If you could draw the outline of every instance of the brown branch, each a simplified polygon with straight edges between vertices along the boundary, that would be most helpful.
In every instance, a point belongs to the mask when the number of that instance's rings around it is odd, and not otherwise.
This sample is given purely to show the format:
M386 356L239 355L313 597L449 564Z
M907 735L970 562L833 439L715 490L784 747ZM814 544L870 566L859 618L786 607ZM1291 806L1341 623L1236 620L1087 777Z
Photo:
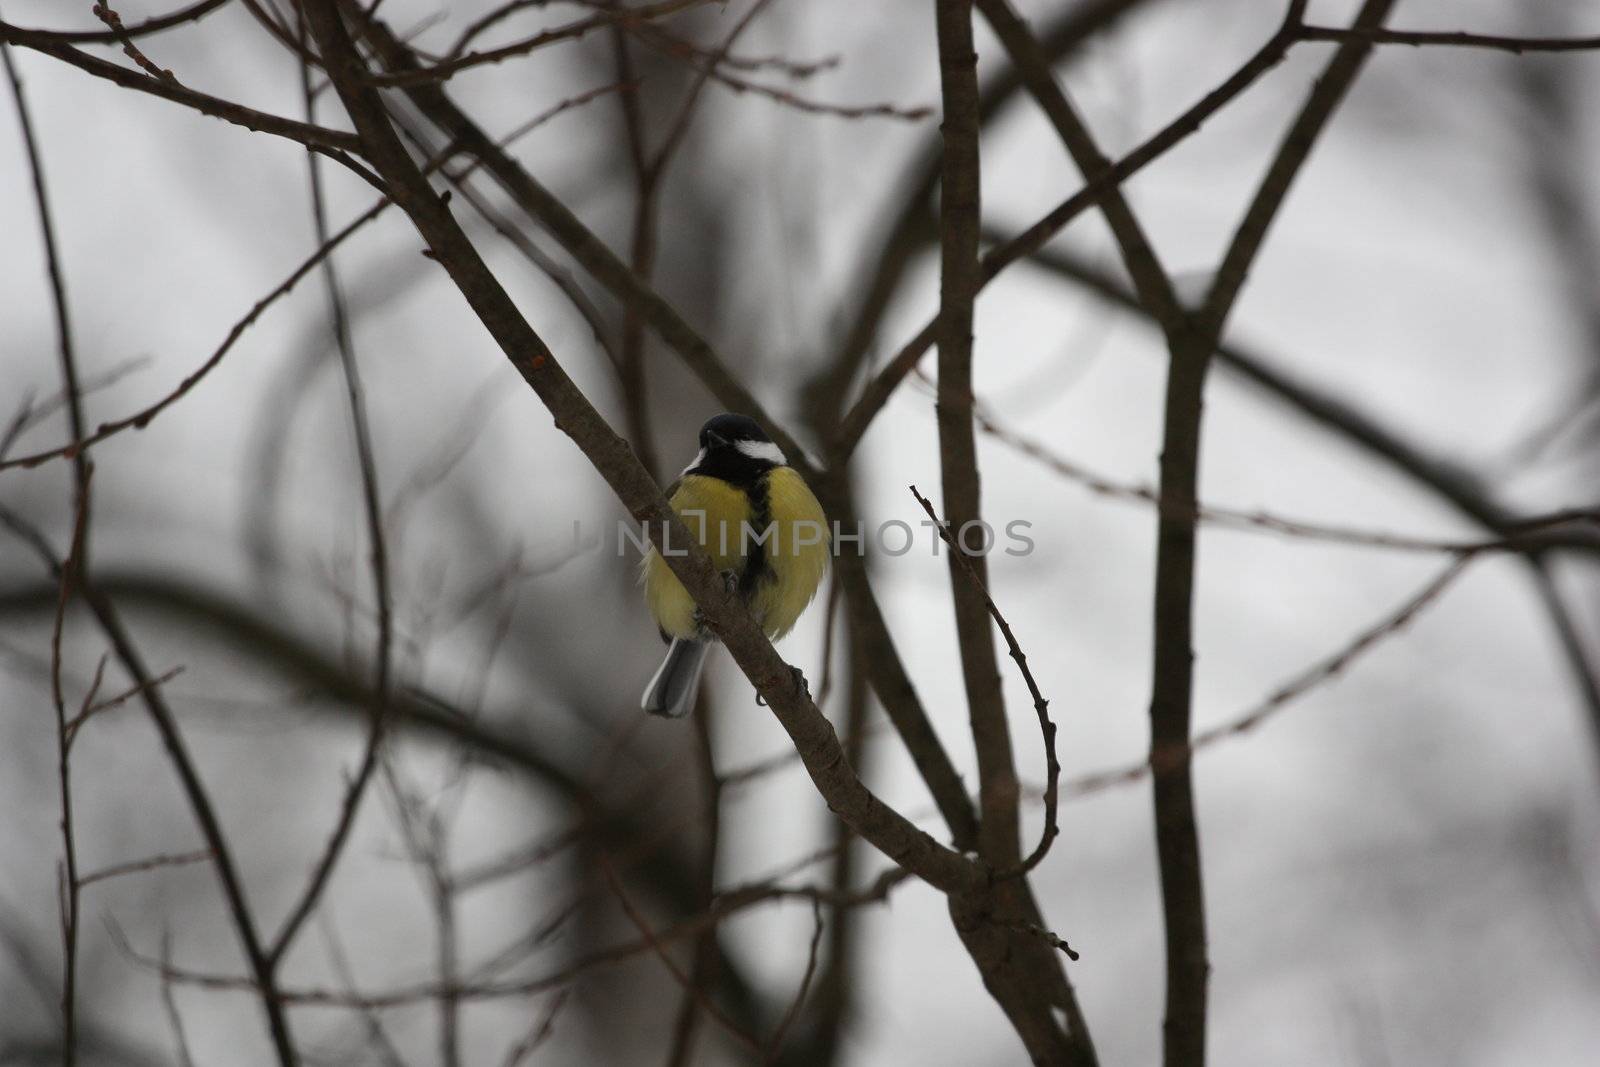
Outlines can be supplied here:
M1222 259L1200 314L1200 328L1214 341L1222 336L1226 321L1271 226L1318 139L1347 94L1371 52L1369 45L1359 42L1341 45L1326 67L1280 145ZM1353 22L1358 29L1380 26L1393 6L1395 0L1366 0ZM1298 1L1291 5L1290 20L1297 36L1304 31L1297 23L1303 4Z
M722 805L724 782L716 767L715 731L710 700L702 696L693 717L696 736L697 775L703 796L703 839L698 889L704 906L708 907L715 903L718 865L722 847ZM722 962L716 937L709 930L695 940L690 970L691 987L683 992L675 1021L672 1040L665 1062L668 1067L685 1067L692 1062L702 989L709 996L706 986Z
M1388 637L1400 632L1447 590L1479 554L1467 550L1459 554L1433 578L1395 610L1361 632L1336 653L1307 668L1269 694L1261 702L1220 725L1199 732L1183 744L1119 769L1096 772L1066 782L1065 795L1073 799L1154 776L1158 779L1188 764L1195 754L1223 741L1253 730L1320 685L1339 677L1357 660Z
M181 84L170 69L162 68L150 60L127 33L118 14L105 1L101 0L92 6L92 12L105 23L118 42L122 44L124 54L149 75L155 78L177 85Z
M480 161L519 208L544 227L578 263L625 306L636 307L662 340L680 355L688 367L727 409L744 413L759 421L797 470L813 483L817 473L800 446L732 374L712 345L687 322L667 300L641 279L560 201L492 141L466 113L460 110L438 84L407 86L407 94L412 103L460 149ZM385 66L392 70L417 69L414 55L378 19L363 26L365 37Z
M202 18L226 4L231 0L200 0L198 2L163 16L156 16L130 26L121 26L105 31L63 31L43 29L26 29L21 31L40 42L49 41L64 44L89 43L118 43L150 35L185 24L198 23Z
M177 1006L171 982L163 975L161 983L161 999L176 1048L179 1067L196 1067L188 1045L187 1037L180 1012ZM170 966L171 940L170 931L164 929L161 944L161 962L164 969Z
M1193 510L1197 503L1204 385L1214 348L1253 261L1296 175L1363 64L1367 46L1344 46L1329 63L1282 142L1226 251L1203 307L1182 333L1169 339L1170 363L1165 395L1159 497ZM1187 759L1154 782L1153 801L1167 954L1163 1060L1168 1067L1187 1067L1205 1062L1209 967L1201 858L1191 770ZM1191 726L1193 691L1193 610L1197 531L1193 517L1158 516L1153 632L1150 759L1153 764L1187 748ZM1367 0L1356 19L1360 25L1382 22L1393 0ZM1292 29L1302 5L1292 5L1286 25Z
M73 530L70 551L58 574L58 590L50 642L50 685L56 725L57 781L63 856L59 870L60 922L63 955L62 1016L63 1064L74 1067L77 1055L77 955L80 920L80 900L70 772L71 738L62 684L63 658L62 645L68 602L83 585L87 564L92 472L86 457L76 456L73 468ZM0 44L0 60L9 81L29 169L56 326L62 391L73 439L82 440L84 423L81 392L65 278L56 238L45 172L24 88L8 47Z
M941 813L955 848L971 852L977 847L978 821L974 804L940 737L934 729L890 631L870 584L863 547L851 551L841 537L833 558L834 579L843 592L853 642L859 644L869 683ZM828 515L845 531L859 529L861 520L850 488L842 476L844 469L830 462L830 468L824 479L814 485Z
M331 330L345 384L362 494L362 500L377 618L374 654L374 678L369 730L358 770L346 787L334 828L312 869L308 884L291 907L267 954L276 969L289 950L299 930L316 906L350 835L362 800L376 768L389 719L394 624L387 546L383 525L383 511L369 417L344 294L331 254L322 261ZM330 242L323 178L315 155L307 153L308 187L314 235L319 249ZM300 82L306 122L316 122L310 62L301 61Z
M79 887L86 887L94 883L130 874L176 866L180 866L209 861L214 855L208 850L199 850L176 854L160 854L140 860L109 866L82 876L78 881Z
M1070 944L1051 931L1035 923L1010 924L1007 928L1024 934L1039 940L1053 949L1058 950L1075 962L1080 959L1080 954L1070 946Z
M93 701L105 662L104 656L95 674L95 683L77 715L67 722L65 731L69 745L75 741L77 734L88 720L105 712L116 709L140 694L144 687L136 685L111 698L100 701ZM175 667L149 680L149 685L162 686L183 672L183 667Z
M1163 499L1153 486L1117 483L1066 458L1036 440L1000 424L982 403L975 404L977 425L987 435L1090 491L1108 498L1152 505L1165 515L1244 530L1344 545L1417 553L1508 552L1527 553L1556 548L1600 549L1600 508L1568 509L1507 523L1505 536L1471 539L1414 536L1289 518L1277 514L1208 505L1193 505Z
M663 17L688 9L705 5L713 0L660 0L654 3L608 11L543 32L505 46L456 55L430 66L382 74L369 74L365 77L370 84L383 87L410 87L428 83L441 83L465 69L496 63L523 55L550 44L577 39L597 29L615 25L625 25Z
M666 928L652 931L652 938L641 937L592 951L547 974L499 982L468 982L446 990L431 982L386 991L363 995L347 989L311 987L283 990L277 994L285 1004L373 1010L396 1008L435 1001L442 996L452 996L466 1002L518 998L563 989L597 969L624 962L716 926L756 906L782 900L813 900L833 906L864 906L883 902L893 889L908 879L908 872L899 867L887 869L866 890L842 895L814 886L786 887L766 882L737 887L720 893L712 908ZM172 981L200 988L224 991L259 991L252 977L220 974L172 966L139 954L114 926L111 931L113 943L126 957Z
M62 1058L64 1067L75 1067L77 1060L77 968L82 885L78 873L70 774L71 734L67 720L62 681L63 658L62 641L68 604L82 580L89 514L91 474L86 467L77 483L75 514L71 547L60 573L60 591L51 632L50 649L51 691L56 723L58 792L61 816L59 825L63 844L63 860L58 869L59 916L63 950L62 1019ZM74 393L73 411L78 407ZM69 347L66 362L71 365Z
M550 6L559 0L512 0L496 7L464 27L454 44L442 53L444 59L453 59L463 54L470 43L485 32L514 15L522 11ZM568 2L584 6L592 6L582 0L566 0ZM367 18L375 13L375 5L366 12Z
M781 56L740 56L705 47L656 23L646 23L628 28L630 32L675 58L709 61L717 67L754 73L770 70L795 80L806 80L826 71L835 69L841 65L842 57L838 55L826 56L816 60L797 61Z
M759 1054L763 1050L760 1042L726 1014L686 973L662 943L644 915L634 905L609 862L602 855L597 858L599 866L613 894L629 919L678 984L692 997L703 1011L748 1049Z
M92 585L85 585L84 596L123 665L140 690L140 696L168 752L213 861L235 929L253 975L253 983L267 1018L268 1029L280 1067L293 1067L298 1061L272 965L262 945L240 876L219 819L171 711L108 598Z
M875 256L860 256L873 264L865 276L845 287L855 311L822 377L825 391L842 396L873 345L877 330L917 252L922 248L932 233L927 221L927 207L939 181L941 165L941 139L932 131L914 154L905 177L898 185L898 211L877 240L879 247ZM1064 8L1040 32L1040 45L1048 61L1056 63L1071 55L1086 42L1138 8L1146 0L1090 0ZM985 81L980 92L980 123L986 125L1004 110L1023 86L1016 70L1012 67ZM836 316L842 320L851 309L847 306Z
M974 301L982 283L979 260L980 217L979 130L981 116L970 0L937 0L935 15L943 106L940 214L940 310L936 319L941 391L936 408L944 511L960 537L981 515L976 438L971 411ZM1003 929L1011 921L1038 922L1037 906L1024 879L990 879L983 891L950 896L951 920L991 993L1036 1063L1093 1063L1094 1052L1058 956ZM979 772L979 854L991 871L1010 872L1020 864L1020 793L988 608L981 590L986 584L986 559L961 547L949 555L951 589L970 723Z
M391 187L392 193L488 331L551 412L558 428L568 435L607 482L632 517L644 524L656 545L692 543L653 480L627 446L601 418L512 302L399 142L337 12L337 0L319 0L306 6L308 21L336 87L362 139L364 151ZM935 841L872 794L849 769L830 724L816 708L733 591L728 591L704 552L693 546L688 556L666 555L670 567L694 598L704 618L770 706L799 751L814 782L830 807L887 855L946 892L977 886L984 876L975 863Z
M200 366L158 401L131 415L101 424L92 432L65 445L0 462L0 471L15 467L32 468L54 458L66 456L75 457L89 447L128 429L142 429L152 420L181 399L217 367L239 339L276 301L287 294L338 247L343 241L390 206L391 201L384 198L354 219L299 265L276 287L260 300L232 326L223 341Z
M769 1065L777 1062L782 1051L784 1038L798 1016L805 1002L817 969L820 945L825 926L821 904L813 900L812 905L814 928L808 951L807 963L794 997L765 1046L764 1062Z
M1039 43L1008 0L977 0L976 6L993 29L1029 91L1048 118L1087 183L1109 174L1112 164L1100 150L1088 128L1060 86ZM1142 302L1152 310L1152 315L1171 335L1182 331L1185 315L1168 275L1117 184L1112 184L1098 201Z
M652 284L659 238L660 194L667 171L687 135L709 77L710 67L692 81L658 148L652 153L646 148L645 115L637 93L622 97L623 126L634 177L635 193L629 252L629 268L644 284ZM655 472L659 469L649 424L649 391L646 380L645 319L634 302L624 302L622 337L619 366L627 434L646 469ZM610 28L618 80L636 81L628 35L620 22ZM756 0L724 36L716 54L725 54L765 8L770 0Z
M940 536L951 549L951 556L960 566L981 596L988 613L998 627L1029 690L1040 726L1047 766L1045 793L1045 823L1038 846L1018 865L994 874L995 878L1015 877L1031 871L1044 857L1059 833L1058 818L1058 786L1060 770L1056 744L1057 727L1048 715L1048 704L1027 664L1027 659L1011 628L988 592L986 584L969 561L971 556L947 523L940 519L931 502L920 494L914 485L908 488L932 521Z
M525 1037L509 1049L501 1067L518 1067L526 1061L529 1056L546 1042L554 1032L555 1023L560 1011L567 1001L567 996L564 991L552 997L543 1014L536 1019Z
M232 326L223 341L200 366L158 401L125 417L101 424L92 432L64 445L8 460L0 458L0 471L13 467L30 468L59 457L72 457L88 447L129 429L141 429L188 393L218 366L239 339L272 305L292 291L303 279L319 266L346 240L392 206L393 201L385 195L330 237ZM554 117L591 100L613 87L605 87L564 100L517 127L499 142L502 147L523 136ZM429 175L447 165L460 149L448 146L429 160L422 170ZM455 183L464 183L480 164L476 163L450 176ZM573 293L557 278L557 285L578 303Z
M1514 547L1528 532L1519 519L1498 502L1478 478L1450 460L1436 455L1346 402L1288 374L1263 355L1226 342L1217 347L1216 358L1222 366L1287 405L1326 430L1337 435L1440 498L1499 542ZM1046 251L1033 254L1032 260L1126 310L1144 312L1137 299L1116 281L1062 252ZM1587 709L1592 732L1600 753L1600 691L1579 645L1563 637L1562 645L1574 683ZM1541 556L1530 552L1528 559L1540 597L1559 635L1571 633L1571 622L1562 606L1545 596L1539 572ZM1578 539L1565 540L1551 530L1549 543L1529 534L1528 549L1562 547L1594 552L1594 546Z
M1276 34L1227 79L1198 102L1008 242L990 249L983 257L979 290L1015 261L1037 252L1074 217L1100 202L1104 196L1201 128L1204 122L1280 63L1294 42L1295 24L1287 18ZM879 411L932 344L939 328L937 315L871 379L856 402L844 416L832 446L842 457L849 457Z
M1446 46L1498 50L1516 54L1558 52L1592 51L1600 48L1600 35L1573 37L1530 37L1491 35L1459 31L1424 31L1389 29L1371 26L1338 27L1306 25L1299 31L1303 40L1364 45Z
M357 150L360 141L352 134L320 127L256 110L182 86L173 81L140 73L88 54L61 43L48 34L41 35L0 21L0 42L30 48L120 86L164 99L251 130L285 138L307 146L329 151L335 159L352 168L366 180L368 176L347 154Z
M856 105L838 104L814 100L789 90L752 81L723 69L712 62L691 57L684 60L690 67L709 79L740 95L749 94L763 97L777 104L802 113L852 120L884 118L908 122L921 122L932 113L929 107L905 107L884 103Z

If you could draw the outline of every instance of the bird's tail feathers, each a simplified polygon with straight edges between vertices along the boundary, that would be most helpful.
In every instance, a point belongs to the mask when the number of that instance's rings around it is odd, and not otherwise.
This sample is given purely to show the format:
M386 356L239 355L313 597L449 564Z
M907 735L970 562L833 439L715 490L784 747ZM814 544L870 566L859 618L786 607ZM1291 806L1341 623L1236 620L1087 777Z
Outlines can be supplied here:
M670 718L682 718L693 710L706 657L711 647L709 642L686 638L674 638L660 667L648 685L641 702L643 710L652 714Z

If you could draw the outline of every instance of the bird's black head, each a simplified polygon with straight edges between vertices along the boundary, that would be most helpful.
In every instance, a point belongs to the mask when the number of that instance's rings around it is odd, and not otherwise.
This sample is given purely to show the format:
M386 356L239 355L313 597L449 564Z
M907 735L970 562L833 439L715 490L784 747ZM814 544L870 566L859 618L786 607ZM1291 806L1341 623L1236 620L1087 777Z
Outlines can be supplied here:
M772 468L786 464L786 458L756 421L744 415L725 413L716 416L706 422L699 433L700 452L684 473L706 475L737 483L750 483Z

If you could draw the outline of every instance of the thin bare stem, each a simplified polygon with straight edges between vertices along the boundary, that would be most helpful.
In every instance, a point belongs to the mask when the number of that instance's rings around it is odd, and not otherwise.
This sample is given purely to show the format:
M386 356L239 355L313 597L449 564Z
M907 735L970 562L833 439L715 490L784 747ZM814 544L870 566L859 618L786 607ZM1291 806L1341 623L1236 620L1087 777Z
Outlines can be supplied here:
M1247 275L1292 184L1362 66L1368 47L1347 45L1335 53L1282 140L1223 257L1203 307L1168 342L1170 360L1165 393L1159 483L1160 498L1193 510L1198 499L1204 387L1214 350ZM1210 971L1199 832L1191 770L1186 758L1154 783L1153 802L1166 948L1166 982L1163 1056L1166 1067L1198 1067L1205 1063ZM1196 564L1196 527L1194 517L1158 516L1150 707L1150 759L1153 765L1173 752L1187 751L1193 711L1193 617ZM1357 17L1358 25L1380 23L1393 0L1367 0ZM1299 0L1291 6L1285 28L1293 32L1303 7Z
M1600 35L1569 37L1529 37L1484 34L1460 31L1426 31L1391 29L1368 26L1336 27L1305 24L1299 32L1303 40L1346 44L1428 46L1442 46L1496 50L1516 54L1591 51L1600 49Z
M951 554L981 596L988 613L998 628L1029 690L1040 726L1046 758L1045 821L1040 840L1032 852L1019 864L993 874L996 879L1015 877L1031 872L1045 856L1059 833L1058 818L1058 786L1060 771L1056 742L1057 728L1048 713L1048 701L1043 695L1027 663L1027 658L1008 623L989 594L986 583L969 561L972 556L947 523L939 517L933 505L913 486L907 487L933 523L939 535L950 548Z
M105 23L115 38L123 47L124 54L148 74L153 77L177 85L182 85L170 69L162 68L155 63L136 45L123 26L120 17L105 0L101 0L92 6L93 13Z
M1468 551L1460 553L1433 578L1391 612L1359 633L1337 652L1303 670L1271 692L1264 700L1220 725L1200 731L1182 745L1163 750L1159 755L1113 770L1100 771L1069 780L1064 787L1065 796L1072 799L1153 777L1160 778L1185 766L1195 754L1225 740L1250 732L1323 684L1341 676L1357 660L1391 636L1399 633L1453 585L1479 553Z
M369 84L386 87L407 86L442 82L467 69L501 62L559 42L575 40L597 29L660 18L712 2L712 0L660 0L654 3L608 11L549 30L501 47L457 55L430 66L407 71L368 75Z
M0 42L34 49L121 87L162 98L251 130L285 138L309 147L327 150L332 158L353 169L366 181L371 177L348 154L357 150L358 141L352 134L318 127L263 112L184 87L170 80L141 73L90 55L58 41L50 34L41 35L0 21Z
M632 902L608 860L603 855L597 858L601 871L624 912L672 976L689 995L694 996L701 1009L748 1049L759 1054L762 1050L760 1042L726 1014L691 978L674 959L644 916Z
M388 722L393 649L393 609L386 538L374 446L346 301L331 254L322 261L332 331L344 380L360 477L371 576L377 610L374 662L373 702L367 739L357 772L348 784L335 826L313 870L308 885L291 909L268 954L275 968L279 965L317 903L348 840L365 793L377 765ZM330 243L322 176L317 158L308 152L307 163L313 229L318 248ZM299 70L306 122L316 122L310 63L302 62Z
M795 995L766 1045L765 1063L770 1065L778 1062L786 1035L798 1017L805 1003L817 970L820 947L825 926L821 902L812 901L813 923L813 933L809 945L807 962Z
M22 30L37 41L51 40L64 44L95 43L121 43L185 25L198 23L202 18L226 4L231 0L201 0L167 15L153 17L130 26L123 26L119 23L115 28L104 31L63 31L39 29Z
M1296 25L1291 18L1253 55L1225 81L1143 143L1085 183L1082 188L1009 241L990 249L981 259L980 290L1011 264L1035 253L1069 222L1172 148L1200 130L1204 123L1282 61L1295 41ZM873 377L841 421L832 448L840 456L847 459L896 389L934 342L939 327L937 314Z
M62 1009L64 1066L71 1067L77 1062L77 954L80 918L80 899L70 771L71 740L62 685L64 629L68 604L82 584L87 565L91 496L91 469L85 456L78 455L73 464L73 532L70 550L59 574L59 589L50 640L51 691L56 721L57 773L63 857L58 879L63 962ZM8 46L0 45L0 58L10 83L23 143L30 170L46 270L56 323L62 390L73 439L82 440L84 422L80 384L65 280L56 239L46 177L25 92Z
M192 852L172 854L161 854L100 869L82 876L78 883L80 887L86 887L95 883L135 873L205 862L213 858L210 850L198 850Z
M349 238L393 205L393 201L385 195L377 200L322 244L232 326L223 341L200 366L158 401L127 416L101 424L91 432L61 446L7 460L0 457L0 471L11 468L31 468L60 457L72 457L79 451L129 429L142 430L156 417L183 398L217 367L245 332L274 304L289 293ZM605 87L561 101L520 125L496 144L502 148L551 119L618 87ZM432 157L422 169L426 175L445 167L461 149L451 144ZM462 183L482 164L476 163L450 175L452 181Z

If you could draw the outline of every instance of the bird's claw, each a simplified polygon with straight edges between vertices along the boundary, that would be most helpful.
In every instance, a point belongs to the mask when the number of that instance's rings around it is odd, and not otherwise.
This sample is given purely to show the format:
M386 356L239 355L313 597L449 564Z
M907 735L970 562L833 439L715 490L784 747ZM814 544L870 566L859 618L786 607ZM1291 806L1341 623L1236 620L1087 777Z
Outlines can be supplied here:
M803 692L807 698L811 698L809 683L801 669L792 665L788 665L792 680L796 688ZM757 706L768 706L767 701L758 691L756 698Z

